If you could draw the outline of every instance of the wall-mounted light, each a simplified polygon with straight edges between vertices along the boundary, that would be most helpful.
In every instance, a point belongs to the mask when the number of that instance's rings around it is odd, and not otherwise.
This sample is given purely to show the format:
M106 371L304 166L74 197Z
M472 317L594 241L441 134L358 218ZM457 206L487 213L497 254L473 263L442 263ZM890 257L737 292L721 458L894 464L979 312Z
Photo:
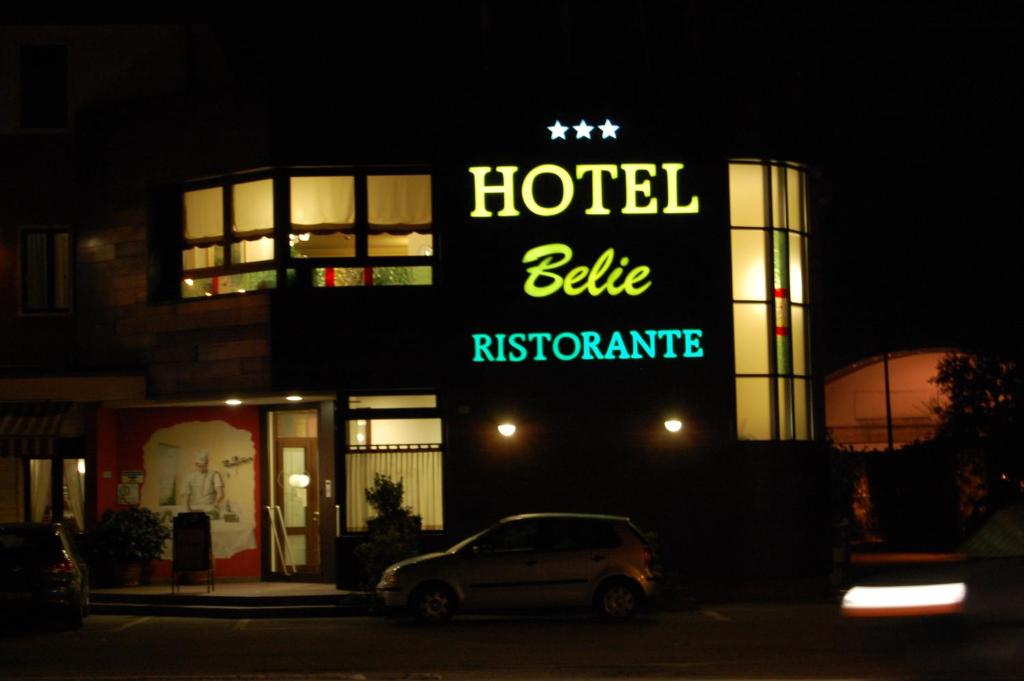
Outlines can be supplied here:
M311 481L310 475L305 474L293 474L289 476L288 482L291 487L304 489L308 487Z
M505 437L510 437L514 435L518 427L512 423L506 422L498 425L497 429L500 434Z
M185 278L184 281L185 284L190 287L194 285L194 280L191 278Z
M80 475L84 475L86 471L86 464L85 459L77 459L77 470Z
M230 398L225 400L225 404L231 406L238 406L242 404L242 400L235 398Z
M294 395L289 395L285 397L286 400L292 402L298 402L303 400L302 396L293 394Z
M676 433L682 430L683 424L681 420L677 419L669 419L664 422L664 426L668 431L672 433Z

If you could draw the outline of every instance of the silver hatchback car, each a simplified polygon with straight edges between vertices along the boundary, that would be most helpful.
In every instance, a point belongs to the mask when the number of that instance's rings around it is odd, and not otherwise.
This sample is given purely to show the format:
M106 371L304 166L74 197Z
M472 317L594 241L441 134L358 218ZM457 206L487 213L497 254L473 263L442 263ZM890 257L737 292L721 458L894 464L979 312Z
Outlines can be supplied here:
M423 555L396 563L385 570L376 588L378 598L389 611L405 610L423 622L446 621L457 611L590 607L609 620L625 620L634 615L638 608L655 594L655 577L652 566L652 550L638 529L626 517L586 514L545 513L512 516L442 552Z

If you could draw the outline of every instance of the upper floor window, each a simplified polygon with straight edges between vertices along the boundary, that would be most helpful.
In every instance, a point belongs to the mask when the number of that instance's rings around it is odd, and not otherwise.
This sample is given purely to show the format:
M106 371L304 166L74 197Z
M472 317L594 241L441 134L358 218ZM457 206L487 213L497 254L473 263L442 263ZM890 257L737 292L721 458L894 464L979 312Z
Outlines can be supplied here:
M20 231L21 311L26 314L43 313L70 313L72 284L71 265L71 233L67 228L27 228Z
M22 128L37 129L57 129L66 128L68 124L68 51L65 45L22 45L19 51L19 66L20 124Z
M183 221L182 294L185 298L276 287L282 279L290 284L323 287L389 285L428 285L432 283L434 246L430 175L396 173L384 174L317 172L282 173L184 190L182 200Z

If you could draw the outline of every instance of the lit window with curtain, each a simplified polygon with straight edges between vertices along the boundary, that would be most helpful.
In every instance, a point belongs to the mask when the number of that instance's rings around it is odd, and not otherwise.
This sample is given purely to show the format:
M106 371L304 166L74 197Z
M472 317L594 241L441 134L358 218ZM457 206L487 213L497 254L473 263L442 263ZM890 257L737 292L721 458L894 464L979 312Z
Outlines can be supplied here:
M183 298L191 298L249 291L277 287L277 273L274 261L274 180L270 177L184 190L182 194L182 221L183 235L181 292Z
M807 269L809 230L806 205L806 174L803 168L792 164L762 161L735 161L729 163L729 196L737 433L739 440L808 440L813 438L809 344L809 299Z
M428 286L433 284L434 256L432 181L430 174L394 171L317 168L270 170L230 179L210 180L187 187L181 193L182 255L181 296L188 298L247 292L281 285L324 288L394 286Z
M436 396L432 395L386 395L354 396L350 398L347 424L345 465L346 479L345 519L346 532L362 532L367 530L367 520L373 516L373 510L366 501L365 490L373 486L375 475L386 475L403 486L403 504L422 518L422 528L427 531L443 529L442 419L437 409Z

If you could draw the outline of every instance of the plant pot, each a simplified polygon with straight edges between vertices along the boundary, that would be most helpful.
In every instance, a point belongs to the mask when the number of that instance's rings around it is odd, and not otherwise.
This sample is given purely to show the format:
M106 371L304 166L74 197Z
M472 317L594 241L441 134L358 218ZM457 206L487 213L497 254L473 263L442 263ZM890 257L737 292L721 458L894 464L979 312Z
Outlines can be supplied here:
M142 583L143 569L143 564L140 562L130 562L128 563L115 563L113 567L113 575L115 582L118 586L138 586Z

